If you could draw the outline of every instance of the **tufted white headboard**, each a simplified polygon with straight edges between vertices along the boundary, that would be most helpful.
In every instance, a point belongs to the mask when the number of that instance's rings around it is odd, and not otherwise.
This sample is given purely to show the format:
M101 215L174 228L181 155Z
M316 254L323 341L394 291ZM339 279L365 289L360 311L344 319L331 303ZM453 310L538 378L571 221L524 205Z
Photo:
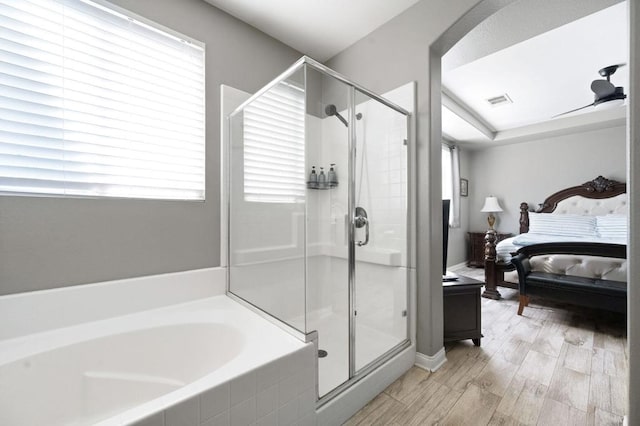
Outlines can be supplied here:
M621 194L611 198L598 199L588 198L581 196L573 196L565 199L558 202L552 214L572 214L598 216L610 214L616 214L627 215L628 209L628 205L627 194Z
M577 186L566 188L551 195L542 203L537 211L539 213L572 214L600 216L611 214L628 214L628 201L626 191L626 184L599 176L593 180ZM529 229L529 205L524 201L520 206L520 233L526 233Z

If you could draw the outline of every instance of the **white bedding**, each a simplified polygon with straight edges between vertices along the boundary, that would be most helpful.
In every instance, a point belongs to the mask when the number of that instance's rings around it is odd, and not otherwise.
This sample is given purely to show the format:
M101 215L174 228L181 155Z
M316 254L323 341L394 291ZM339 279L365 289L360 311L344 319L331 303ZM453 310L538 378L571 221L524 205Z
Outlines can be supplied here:
M512 254L522 247L535 244L559 242L588 242L622 244L626 245L627 235L627 216L620 214L615 214L616 210L611 206L607 206L613 213L602 215L581 215L566 209L579 203L574 200L570 202L571 198L565 200L567 207L562 214L529 212L529 232L505 239L497 244L496 251L498 261L509 262ZM599 200L588 200L593 206L598 207L603 203ZM582 200L581 204L584 208L586 201ZM624 206L627 202L623 201L619 202Z
M603 243L626 244L626 238L609 238L591 237L569 236L564 236L544 234L525 233L501 241L497 244L496 249L497 259L502 262L510 262L511 258L511 253L515 252L522 247L535 244L558 242L590 242Z
M511 237L503 240L499 242L496 246L496 256L498 261L505 262L510 262L511 257L511 253L515 252L522 246L517 246L512 242L518 237Z

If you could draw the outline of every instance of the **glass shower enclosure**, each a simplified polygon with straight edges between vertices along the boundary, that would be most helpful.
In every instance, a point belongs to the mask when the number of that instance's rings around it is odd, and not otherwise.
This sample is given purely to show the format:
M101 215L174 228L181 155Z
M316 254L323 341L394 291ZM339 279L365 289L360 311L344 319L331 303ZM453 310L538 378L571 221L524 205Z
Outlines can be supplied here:
M229 293L283 322L304 340L318 340L318 397L327 400L409 345L408 326L408 182L407 137L409 113L402 108L364 89L310 58L303 57L287 71L253 96L230 115L229 190Z

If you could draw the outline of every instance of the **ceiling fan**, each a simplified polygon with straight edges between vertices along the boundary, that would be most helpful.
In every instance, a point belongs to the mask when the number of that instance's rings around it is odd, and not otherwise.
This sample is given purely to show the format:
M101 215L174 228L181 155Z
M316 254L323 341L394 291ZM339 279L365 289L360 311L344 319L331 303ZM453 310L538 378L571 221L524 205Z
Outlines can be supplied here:
M618 68L626 64L618 64L616 65L610 65L599 70L599 74L606 79L596 79L591 84L591 89L595 94L593 103L551 117L554 118L578 111L590 107L594 107L612 101L623 101L627 96L624 92L624 88L614 86L614 84L610 82L610 77L616 72Z

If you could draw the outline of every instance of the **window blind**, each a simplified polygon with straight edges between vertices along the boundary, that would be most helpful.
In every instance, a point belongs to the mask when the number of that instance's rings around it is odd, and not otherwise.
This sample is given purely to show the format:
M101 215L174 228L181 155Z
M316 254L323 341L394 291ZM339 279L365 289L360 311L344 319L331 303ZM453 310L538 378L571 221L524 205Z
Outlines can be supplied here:
M303 89L287 83L280 83L249 104L244 111L244 193L246 201L280 203L291 203L304 200L305 190L305 102Z
M183 199L205 199L204 48L199 43L186 40L111 6L80 0L0 0L0 161L0 191L59 195Z

